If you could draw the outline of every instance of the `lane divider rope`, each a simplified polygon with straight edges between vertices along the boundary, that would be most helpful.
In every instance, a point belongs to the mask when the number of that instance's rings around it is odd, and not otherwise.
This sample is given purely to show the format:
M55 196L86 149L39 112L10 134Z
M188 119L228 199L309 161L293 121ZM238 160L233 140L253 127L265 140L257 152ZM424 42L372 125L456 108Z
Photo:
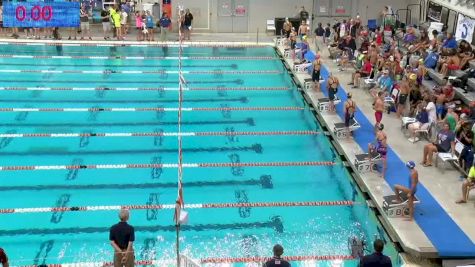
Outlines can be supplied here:
M112 60L116 59L127 60L176 60L179 58L177 57L150 56L63 56L32 55L18 55L4 54L0 54L0 58L7 58L42 59L83 59L106 60ZM202 57L195 56L191 57L182 57L181 60L278 60L274 57L260 56L254 56L232 57L226 56L214 57L204 56Z
M243 207L250 208L290 207L309 207L332 206L353 206L361 203L344 200L339 201L310 201L288 202L265 202L243 203L219 203L187 204L183 205L185 209L202 209L225 208L239 208ZM96 211L109 211L125 209L132 210L169 209L175 209L175 204L162 204L160 205L116 205L84 206L60 207L48 207L26 208L4 208L0 209L0 214L25 213L38 213L55 212Z
M151 88L129 87L0 87L0 91L179 91L179 87L161 87ZM198 88L183 88L183 91L285 91L292 90L292 88L286 87L200 87L202 88L196 87Z
M174 132L145 132L101 133L20 133L0 134L0 138L63 138L86 137L150 137L163 136L165 137L170 136L177 137L178 135L185 136L260 136L283 135L316 135L322 133L317 131L264 131L260 132L254 131L246 131L242 132L180 132L182 133Z
M203 42L189 43L181 45L173 42L169 43L138 44L133 42L123 42L119 43L83 42L84 43L46 41L36 42L26 41L23 40L15 42L9 41L4 41L0 42L0 45L6 45L29 46L74 46L97 47L151 47L180 47L178 46L187 47L202 47L206 48L213 47L229 47L240 48L244 47L253 48L258 48L267 47L267 44L260 44L240 42L225 42L227 43L219 42L221 43L213 42Z
M162 168L177 168L179 164L171 163L169 164L102 164L80 165L34 165L12 166L0 166L0 171L24 171L47 170L60 170L83 169L139 169ZM182 168L209 168L232 167L274 167L297 166L333 166L337 163L330 161L306 161L302 162L261 162L239 163L183 163Z
M271 259L270 257L261 257L258 256L254 257L224 257L218 258L216 257L204 258L196 260L202 264L236 263L262 263L267 261ZM290 261L334 261L332 260L351 261L357 259L350 255L297 255L295 256L284 256L283 259ZM79 262L77 263L49 264L42 265L42 267L110 267L115 264L112 262ZM134 262L135 266L168 266L177 262L174 260L139 260ZM23 265L21 266L15 266L18 267L37 267L37 265Z
M185 107L179 108L167 108L150 107L146 108L0 108L0 112L145 112L150 111L171 112L186 111L184 112L199 111L290 111L303 110L306 108L300 107L206 107L198 108L200 107L186 108Z
M178 74L180 71L162 70L136 71L138 70L30 70L14 69L10 69L4 70L0 69L0 73L36 73L59 74ZM219 70L217 71L213 70L208 71L181 71L183 73L188 74L247 74L280 74L284 72L277 70L267 70L231 71Z

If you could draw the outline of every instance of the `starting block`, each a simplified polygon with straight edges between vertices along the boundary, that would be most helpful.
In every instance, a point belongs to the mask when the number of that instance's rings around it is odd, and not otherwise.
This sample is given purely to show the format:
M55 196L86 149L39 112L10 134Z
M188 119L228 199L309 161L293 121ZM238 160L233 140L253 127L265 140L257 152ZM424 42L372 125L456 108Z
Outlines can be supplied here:
M291 50L290 49L286 49L285 51L284 49L284 57L287 58L291 58Z
M378 152L374 151L371 155L369 153L357 154L356 153L355 158L354 165L359 172L362 173L368 172L374 170L377 164L379 164L382 160L381 156Z
M334 124L334 134L335 134L337 138L342 138L347 137L348 133L347 132L346 127L344 122L338 122ZM352 132L361 127L360 125L355 119L351 119L350 122L349 128L349 132Z
M304 64L300 64L294 65L294 69L293 70L298 73L305 73L310 66L311 68L312 63L302 63Z
M321 112L325 112L329 111L330 107L330 102L329 98L321 98L319 99L318 100L318 110ZM338 97L335 97L334 101L333 99L333 104L336 105L342 102L341 101Z
M397 199L396 195L394 195L384 196L383 207L383 209L387 216L392 218L397 217L405 217L409 216L409 209L407 205L408 203L408 198L406 194L402 192L400 196L402 201L401 203L397 203ZM414 198L414 205L420 203L420 202L415 195Z
M310 90L314 88L314 83L312 79L308 78L307 78L305 79L304 80L304 86L305 90Z

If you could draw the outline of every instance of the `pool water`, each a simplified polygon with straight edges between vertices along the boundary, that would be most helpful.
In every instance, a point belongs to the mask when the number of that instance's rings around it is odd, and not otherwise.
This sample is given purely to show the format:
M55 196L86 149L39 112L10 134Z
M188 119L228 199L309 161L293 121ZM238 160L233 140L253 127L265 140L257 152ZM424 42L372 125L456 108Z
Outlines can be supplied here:
M182 227L180 234L180 251L194 259L233 257L271 256L274 243L283 244L287 256L330 255L351 255L348 245L348 237L357 236L370 242L377 237L387 241L385 252L397 263L397 253L345 168L325 134L312 135L214 136L183 136L183 163L235 163L335 161L335 166L183 168L184 198L186 204L322 201L350 200L360 204L352 206L343 206L189 209L189 223ZM0 45L0 108L178 108L178 48L142 47L26 46ZM183 66L188 87L207 89L184 91L183 108L270 107L300 107L304 110L267 111L183 111L182 132L301 131L318 131L322 130L272 47L248 48L185 47ZM174 204L177 194L177 168L105 169L0 171L0 209L15 208ZM40 264L91 262L109 262L113 257L108 238L109 227L118 221L117 210L105 211L90 211L0 214L0 246L6 250L13 266ZM178 163L178 142L176 136L130 137L0 138L0 166ZM0 112L0 133L173 133L178 131L177 111L107 112L18 112ZM136 260L173 260L175 256L175 231L172 209L155 210L132 210L129 223L136 228ZM331 261L292 262L293 266L340 266ZM225 90L243 87L256 89L271 88L285 88L289 90ZM357 260L342 262L343 266L357 266ZM91 71L87 73L63 73L74 70ZM143 73L134 71L161 71L161 73ZM75 88L75 90L50 90L56 88ZM269 71L260 73L244 73L244 71ZM93 90L93 88L105 88L122 90ZM30 90L9 90L13 87ZM253 266L237 263L233 266Z

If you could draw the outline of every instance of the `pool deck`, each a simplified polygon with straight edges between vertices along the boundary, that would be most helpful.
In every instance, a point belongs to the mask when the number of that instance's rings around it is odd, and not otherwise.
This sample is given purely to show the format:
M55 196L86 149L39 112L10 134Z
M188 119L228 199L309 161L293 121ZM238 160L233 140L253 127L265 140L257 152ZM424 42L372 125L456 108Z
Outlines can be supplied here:
M424 220L422 212L416 207L415 213L416 219L413 223L400 218L390 218L385 215L382 206L384 196L393 194L392 184L380 177L378 173L358 173L353 163L355 159L356 152L362 152L368 148L363 148L353 139L338 139L333 132L334 122L342 122L342 118L336 113L319 113L318 116L320 120L326 127L334 140L335 145L340 153L344 154L353 170L356 180L364 192L368 193L371 198L370 202L374 203L380 214L379 218L393 240L399 243L405 252L417 257L427 258L450 257L474 259L474 255L457 254L456 249L452 255L442 255L419 225L420 220ZM455 204L455 200L461 198L461 180L459 180L460 173L452 169L441 170L435 167L424 168L417 163L421 162L423 147L427 142L421 141L414 144L408 141L401 131L401 122L394 113L390 115L384 114L382 123L386 125L385 131L388 136L388 142L391 148L402 161L414 160L418 166L420 183L428 190L430 194L463 232L469 239L469 245L473 245L475 238L475 230L473 223L475 212L473 192L468 204L463 205ZM322 44L318 45L324 49L320 50L322 61L328 70L338 77L340 84L347 92L351 92L360 112L373 123L374 112L372 108L372 98L366 89L350 89L345 85L351 81L351 71L338 72L336 64L328 56L328 51ZM311 90L304 90L306 94L316 108L319 99L325 97L323 93ZM304 78L310 78L309 74L295 74L302 86ZM440 228L440 235L445 235L447 239L451 238L451 233ZM293 65L292 59L286 59L289 66ZM398 178L405 184L406 176ZM279 47L280 51L283 55L283 48ZM390 161L387 168L391 168ZM340 106L345 105L343 100ZM362 131L362 128L355 131ZM341 92L337 94L345 94Z
M380 214L379 218L393 240L401 245L404 251L416 257L429 258L440 257L440 253L418 223L423 214L418 214L419 210L416 206L416 222L409 222L399 218L389 218L385 216L382 208L383 196L391 194L393 184L383 179L376 173L359 174L353 166L355 152L361 152L367 148L362 148L355 140L339 140L333 135L334 144L340 152L346 156L351 167L355 170L353 174L360 187L371 197L371 202ZM475 228L472 223L475 218L475 204L473 191L468 204L458 205L454 203L461 195L461 180L459 180L460 173L452 169L441 170L435 167L424 168L417 165L420 182L430 193L430 194L474 245L475 238ZM423 147L427 142L421 141L414 144L409 142L400 130L401 121L392 112L391 116L384 113L383 122L386 126L385 131L388 136L388 142L391 148L402 161L413 160L418 164L421 160ZM251 43L256 41L256 34L195 34L193 43L205 43L218 41ZM353 98L358 106L360 112L373 123L373 111L371 106L372 100L370 95L362 89L344 89L353 93ZM149 42L143 42L139 43L131 41L125 42L97 41L101 39L100 34L95 33L94 41L72 41L32 40L22 39L16 40L8 38L4 34L0 34L0 42L49 42L103 44L149 44ZM351 71L338 72L336 64L328 58L327 48L321 50L322 60L326 67L338 77L341 84L344 88L351 78ZM334 135L331 130L335 122L342 122L341 117L337 114L319 114L320 122L324 123L330 134ZM322 92L304 91L308 97L316 106L318 98L324 97ZM259 44L271 44L273 36L261 35L259 39ZM303 85L303 78L309 78L308 74L297 74L296 76ZM450 239L450 232L440 229L441 234ZM455 257L462 257L474 258L473 256L452 255ZM291 67L294 63L287 58L287 62ZM419 266L430 266L427 262ZM401 176L404 185L406 178ZM279 50L283 53L281 46Z

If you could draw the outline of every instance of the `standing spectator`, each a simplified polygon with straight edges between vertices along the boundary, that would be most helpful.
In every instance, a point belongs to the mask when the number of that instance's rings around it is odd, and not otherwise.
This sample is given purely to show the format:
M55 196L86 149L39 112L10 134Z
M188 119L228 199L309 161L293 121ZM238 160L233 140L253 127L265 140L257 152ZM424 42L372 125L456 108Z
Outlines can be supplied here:
M122 31L122 36L125 37L128 33L128 13L127 13L125 8L123 7L121 10L120 16L120 20Z
M85 6L82 6L80 12L80 20L81 36L81 40L84 40L84 36L86 33L87 32L88 37L89 35L89 40L93 40L90 34L90 32L89 15L88 14Z
M0 250L0 263L1 263L3 267L9 267L8 257L7 256L5 252L1 247Z
M167 39L169 28L171 24L171 21L169 17L168 16L167 12L163 12L162 16L159 21L160 26L161 30L160 40L162 41L166 41Z
M300 26L298 30L299 37L302 39L305 36L307 36L309 29L308 25L307 25L306 21L302 21Z
M289 267L291 266L289 262L281 258L281 257L283 254L284 250L282 246L278 244L276 244L273 248L273 254L274 254L273 258L268 261L265 263L264 263L263 267Z
M309 17L309 13L306 11L304 6L302 6L301 9L300 14L299 12L300 18L301 23L303 21L307 22L307 21Z
M373 254L364 256L361 260L359 266L362 267L392 267L391 259L387 256L383 255L384 243L382 240L378 239L374 241L373 246L375 251Z
M316 29L315 28L315 32L316 38L318 38L323 41L324 35L325 35L325 31L323 27L322 28L322 23L318 23L318 25Z
M346 36L347 34L347 29L346 20L342 20L344 21L339 25L339 37L342 38Z
M155 27L154 19L149 10L147 10L146 14L145 25L147 29L148 34L147 35L147 40L150 41L154 41L154 25Z
M330 23L327 23L327 26L325 28L324 42L325 44L328 41L331 35L331 28Z
M352 74L352 82L348 85L353 85L352 88L358 88L360 85L360 78L365 78L370 76L372 71L372 66L368 57L365 57L365 62L360 70L359 70Z
M143 24L142 13L141 15L140 11L136 11L135 14L135 22L137 33L137 41L140 41L145 40L144 23Z
M462 198L459 200L455 202L458 204L468 203L467 202L470 190L475 187L475 166L471 166L470 170L469 171L468 176L464 181L462 185Z
M459 165L464 171L468 171L473 164L474 155L473 150L473 144L472 146L474 134L471 130L471 125L468 121L461 120L456 130L456 137L464 146L459 156Z
M191 40L192 23L193 19L193 15L191 14L189 9L188 8L185 10L184 21L184 29L185 39L190 40Z
M373 108L375 112L375 121L376 121L375 125L375 129L378 129L380 124L381 124L382 119L384 110L385 110L384 99L383 100L384 94L385 93L381 91L377 93L375 101L373 104Z
M443 128L437 135L437 141L433 143L430 143L424 146L423 154L423 158L421 164L425 167L432 166L433 154L438 152L443 153L450 153L454 156L455 138L455 133L450 130L448 123L444 123Z
M113 21L116 33L117 40L122 40L124 39L122 35L121 24L121 17L118 6L116 6L111 13L112 21Z
M129 216L129 211L126 209L120 209L119 216L120 222L114 225L110 228L110 232L109 239L112 246L114 250L114 267L133 267L135 258L134 256L133 243L135 240L135 235L134 228L127 223Z
M105 9L104 8L101 12L101 16L103 29L104 35L104 40L106 40L110 39L109 34L111 30L110 15L110 13Z

